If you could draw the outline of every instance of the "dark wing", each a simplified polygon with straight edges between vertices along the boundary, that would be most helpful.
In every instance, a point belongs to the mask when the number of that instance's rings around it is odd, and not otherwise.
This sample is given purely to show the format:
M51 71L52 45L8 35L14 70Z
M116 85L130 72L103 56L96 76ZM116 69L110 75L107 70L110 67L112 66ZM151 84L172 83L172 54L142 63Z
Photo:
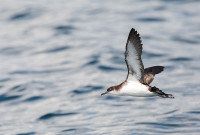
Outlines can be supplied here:
M146 74L147 73L151 73L155 75L156 74L158 74L164 70L164 67L162 66L152 66L154 67L145 68L144 73Z
M149 84L153 81L155 74L158 74L164 70L164 67L162 66L154 66L152 67L146 68L144 71L144 79L143 80L145 84Z
M136 30L132 28L129 34L126 45L125 58L126 63L128 70L128 74L126 80L131 81L141 81L139 82L143 83L144 67L141 59L142 49L142 45L140 37Z

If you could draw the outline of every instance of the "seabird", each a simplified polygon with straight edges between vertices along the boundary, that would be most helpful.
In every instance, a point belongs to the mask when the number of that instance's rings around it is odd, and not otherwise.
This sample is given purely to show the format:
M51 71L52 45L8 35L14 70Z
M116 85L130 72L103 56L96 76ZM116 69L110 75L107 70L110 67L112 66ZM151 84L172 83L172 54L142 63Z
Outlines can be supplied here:
M163 98L174 98L172 94L167 94L158 88L154 86L155 87L150 86L150 84L153 80L155 75L158 74L164 70L164 66L155 66L144 69L143 63L141 58L142 50L142 43L140 37L138 33L135 29L132 28L129 34L126 45L125 56L125 61L127 66L128 72L127 76L125 81L118 85L109 87L106 92L100 95L111 94L122 96L129 96L142 97L146 97L159 96Z

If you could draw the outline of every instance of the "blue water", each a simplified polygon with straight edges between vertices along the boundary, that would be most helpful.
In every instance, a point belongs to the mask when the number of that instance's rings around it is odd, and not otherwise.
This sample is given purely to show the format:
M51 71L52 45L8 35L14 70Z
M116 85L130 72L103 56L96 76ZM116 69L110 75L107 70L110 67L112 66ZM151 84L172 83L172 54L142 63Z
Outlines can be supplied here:
M0 134L5 135L11 134L20 135L54 134L63 135L68 134L99 135L103 134L122 135L155 135L166 134L196 135L200 134L200 83L199 79L200 73L200 1L196 0L158 0L152 1L142 0L138 1L126 0L98 1L84 0L75 0L43 1L37 0L33 1L19 0L21 1L8 0L6 1L1 1L0 8L0 114ZM129 32L132 27L138 30L141 36L143 43L143 62L145 67L157 65L161 65L165 66L165 71L156 76L152 86L156 86L167 93L172 93L176 99L163 99L159 97L147 98L107 96L100 96L108 87L122 82L126 77L127 70L124 60L124 52L126 40Z

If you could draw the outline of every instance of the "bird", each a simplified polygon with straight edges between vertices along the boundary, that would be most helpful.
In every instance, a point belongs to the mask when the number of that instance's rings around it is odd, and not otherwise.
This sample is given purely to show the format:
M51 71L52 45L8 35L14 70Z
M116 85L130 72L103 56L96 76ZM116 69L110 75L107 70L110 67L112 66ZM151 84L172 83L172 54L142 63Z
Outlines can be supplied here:
M127 76L125 81L118 85L112 86L108 88L106 92L102 93L101 96L108 94L116 95L121 96L125 96L144 97L151 97L158 96L164 98L173 98L175 97L171 94L167 94L158 88L154 86L150 86L151 83L154 79L155 75L160 73L164 70L164 66L154 66L147 68L144 69L143 63L141 58L143 46L139 33L133 28L130 31L126 44L125 51L125 61L127 66L128 72Z

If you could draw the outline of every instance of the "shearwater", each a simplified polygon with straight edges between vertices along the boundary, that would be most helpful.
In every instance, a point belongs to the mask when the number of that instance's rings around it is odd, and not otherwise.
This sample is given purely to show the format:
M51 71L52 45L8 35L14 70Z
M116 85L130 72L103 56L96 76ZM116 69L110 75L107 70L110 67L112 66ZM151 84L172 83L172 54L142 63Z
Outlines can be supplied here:
M141 58L142 50L142 43L139 35L136 30L132 28L129 34L126 45L125 56L125 61L128 69L128 73L125 81L118 85L109 87L106 92L100 95L111 94L122 96L129 96L142 97L146 97L159 96L165 98L174 98L172 94L167 94L162 91L158 88L150 86L150 84L153 80L155 75L163 71L165 67L161 66L155 66L144 69L143 63Z

